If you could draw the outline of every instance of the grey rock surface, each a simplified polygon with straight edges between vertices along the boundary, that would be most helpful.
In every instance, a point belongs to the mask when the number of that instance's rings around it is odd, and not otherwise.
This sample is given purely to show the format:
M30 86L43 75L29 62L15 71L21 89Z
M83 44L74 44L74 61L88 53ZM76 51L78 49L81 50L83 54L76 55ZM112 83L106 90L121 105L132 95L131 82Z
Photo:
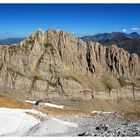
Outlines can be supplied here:
M100 113L90 117L74 117L68 118L70 117L64 118L62 118L66 121L70 121L76 123L80 124L79 125L78 129L75 132L77 136L93 136L110 137L110 136L117 137L131 136L130 137L136 136L140 136L140 123L139 121L135 122L130 121L125 119L116 113L107 113L103 112L105 113Z

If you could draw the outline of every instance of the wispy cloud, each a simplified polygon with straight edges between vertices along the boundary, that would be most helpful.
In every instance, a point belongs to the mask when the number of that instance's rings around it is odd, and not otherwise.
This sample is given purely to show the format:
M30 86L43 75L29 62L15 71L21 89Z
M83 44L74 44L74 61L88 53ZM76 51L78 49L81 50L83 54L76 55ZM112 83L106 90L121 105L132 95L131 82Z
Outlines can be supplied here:
M140 29L140 28L134 27L130 29L133 31L139 31Z
M127 32L127 29L124 29L121 31L126 32Z

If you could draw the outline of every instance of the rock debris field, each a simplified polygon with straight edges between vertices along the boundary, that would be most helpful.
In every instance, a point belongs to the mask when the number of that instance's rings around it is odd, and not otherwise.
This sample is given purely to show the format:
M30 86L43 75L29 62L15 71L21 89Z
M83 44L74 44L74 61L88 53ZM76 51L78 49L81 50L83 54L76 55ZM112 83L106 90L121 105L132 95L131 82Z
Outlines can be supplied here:
M78 136L100 136L107 137L112 136L116 137L129 136L140 136L140 121L134 122L129 121L131 120L125 119L115 112L96 112L89 116L75 115L77 116L55 116L47 115L37 111L29 109L18 109L0 108L0 125L1 127L0 132L0 136Z
M102 113L98 113L93 116L87 117L68 117L63 120L65 120L73 122L80 124L79 125L78 129L75 131L75 135L80 136L100 136L107 137L112 136L116 137L121 136L119 137L128 136L140 136L140 122L131 122L130 120L124 119L121 116L114 112L110 112L104 113L106 112L100 112Z

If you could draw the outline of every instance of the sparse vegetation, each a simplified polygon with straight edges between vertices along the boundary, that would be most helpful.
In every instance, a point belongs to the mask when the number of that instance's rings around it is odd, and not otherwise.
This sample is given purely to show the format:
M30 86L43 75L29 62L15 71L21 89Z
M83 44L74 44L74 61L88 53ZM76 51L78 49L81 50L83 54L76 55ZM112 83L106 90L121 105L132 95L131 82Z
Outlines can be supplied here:
M119 77L121 78L118 78L118 81L121 87L124 87L128 85L128 84L123 77Z
M9 47L12 49L20 49L20 45L19 44L16 44Z
M80 84L82 84L81 81L76 78L77 77L71 76L66 76L65 78L68 80L72 80L79 83Z
M24 45L25 50L28 51L29 51L29 45L25 44L27 45Z
M36 75L34 76L34 80L43 80L40 76Z
M25 75L20 72L16 71L15 73L16 73L21 76L25 77Z
M16 53L21 49L19 44L15 44L11 46L10 47L10 53L12 56L15 52Z
M33 46L35 39L30 36L27 40L24 41L23 47L25 50L26 51L30 51Z
M53 47L53 45L51 43L47 42L43 45L47 48L49 47Z
M137 78L138 81L140 81L140 78Z
M133 81L129 79L125 79L124 77L120 77L119 79L118 77L118 80L120 84L121 87L130 86L134 86L135 87L136 86L134 82Z
M55 82L51 82L53 81L46 80L49 85L55 88L56 86L57 88L57 83Z
M52 75L53 74L53 70L50 68L49 67L49 71Z
M46 49L46 53L49 47L49 49L52 55L54 55L54 49L52 44L48 42L47 41L44 45Z
M28 42L28 43L33 44L35 40L34 39L34 38L30 36Z
M7 68L7 70L17 74L21 76L24 76L25 78L25 75L18 71L16 71L11 68Z
M116 77L115 77L109 73L107 73L107 74L102 76L101 79L105 86L105 89L108 90L109 94L110 94L112 89L115 89L119 87L120 86L118 81Z
M109 94L110 94L112 89L113 89L112 85L108 83L105 84L107 89L108 89Z

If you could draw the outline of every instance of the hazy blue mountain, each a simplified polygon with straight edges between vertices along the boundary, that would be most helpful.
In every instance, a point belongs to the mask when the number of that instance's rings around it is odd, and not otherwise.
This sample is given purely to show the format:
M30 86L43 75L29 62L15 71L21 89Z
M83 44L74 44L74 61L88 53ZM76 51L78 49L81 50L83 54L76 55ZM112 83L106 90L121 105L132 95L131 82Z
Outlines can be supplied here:
M81 37L82 40L87 41L91 41L95 42L95 41L100 43L104 45L116 44L119 47L123 48L129 52L130 53L137 53L140 57L140 36L137 32L133 32L129 34L124 33L120 32L114 32L110 33L106 33L98 34L91 36L85 36Z
M26 38L8 38L6 39L2 39L0 40L0 44L17 44L24 40Z
M133 32L129 34L130 37L135 38L139 38L140 40L140 36L137 32Z

